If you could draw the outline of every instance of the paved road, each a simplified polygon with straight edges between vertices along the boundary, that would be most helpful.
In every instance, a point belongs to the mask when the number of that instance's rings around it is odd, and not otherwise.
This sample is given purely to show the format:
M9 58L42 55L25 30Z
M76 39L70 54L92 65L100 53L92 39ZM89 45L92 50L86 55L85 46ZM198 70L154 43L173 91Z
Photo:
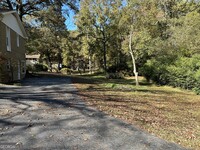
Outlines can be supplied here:
M59 77L55 78L45 77L40 78L31 78L27 79L23 82L23 86L10 86L0 85L0 149L52 149L87 150L164 150L168 149L175 150L181 150L182 148L175 144L167 142L154 136L148 134L130 125L106 115L92 108L87 107L79 98L75 89L68 78L63 78Z

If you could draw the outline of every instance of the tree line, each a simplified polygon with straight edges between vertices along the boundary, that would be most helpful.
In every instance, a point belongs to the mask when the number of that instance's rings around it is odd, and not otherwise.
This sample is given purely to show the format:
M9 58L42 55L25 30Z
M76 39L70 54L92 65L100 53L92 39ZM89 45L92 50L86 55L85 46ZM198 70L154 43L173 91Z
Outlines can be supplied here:
M132 70L136 80L136 85L138 85L138 75L144 75L150 82L150 80L163 85L167 84L176 87L181 87L187 89L192 89L199 93L200 77L200 63L199 61L200 43L199 39L200 35L200 25L199 21L200 13L200 1L196 0L123 0L85 0L80 2L80 11L77 13L76 18L77 32L82 35L80 42L83 44L81 50L87 55L82 55L93 60L98 60L100 66L106 71L117 71L125 69L127 71Z
M51 69L51 62L55 61L73 69L79 69L92 71L97 68L107 72L112 72L116 73L123 72L135 75L136 83L138 86L138 75L144 76L149 80L163 85L167 84L176 87L180 87L194 90L200 94L200 64L199 60L200 56L200 19L200 1L198 0L106 0L85 0L75 1L65 0L61 1L45 0L37 0L33 2L20 0L15 2L11 0L10 3L6 3L2 6L17 9L21 17L25 24L30 37L27 43L27 47L28 53L40 53L43 60L46 60ZM75 22L77 29L73 31L66 30L65 19L70 9L75 12Z

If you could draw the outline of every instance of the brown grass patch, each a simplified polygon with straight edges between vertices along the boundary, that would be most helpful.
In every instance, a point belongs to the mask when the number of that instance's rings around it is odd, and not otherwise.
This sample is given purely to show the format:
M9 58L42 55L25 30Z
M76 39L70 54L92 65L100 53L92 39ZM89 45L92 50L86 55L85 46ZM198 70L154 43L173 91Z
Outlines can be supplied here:
M183 90L178 89L165 86L157 86L146 83L141 77L141 86L135 87L134 84L134 80L131 78L127 79L113 80L108 80L101 76L77 76L72 78L73 82L78 89L81 96L89 105L94 106L100 110L105 112L110 115L135 125L166 140L177 143L187 148L198 149L200 146L200 97L189 91Z

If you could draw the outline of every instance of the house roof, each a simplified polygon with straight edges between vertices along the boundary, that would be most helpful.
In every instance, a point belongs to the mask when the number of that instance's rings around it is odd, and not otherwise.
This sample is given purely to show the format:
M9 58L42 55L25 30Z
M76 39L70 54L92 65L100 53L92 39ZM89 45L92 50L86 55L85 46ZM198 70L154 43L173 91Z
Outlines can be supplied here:
M0 9L0 14L4 15L3 16L4 19L4 16L11 14L12 15L16 18L18 24L20 29L21 29L22 35L20 35L24 38L27 38L28 37L25 30L23 25L21 21L17 12L13 10ZM7 24L7 25L13 29L11 24ZM2 20L1 20L2 22L4 21Z
M26 58L28 58L31 59L29 58L34 59L39 59L40 58L40 54L36 55L26 55Z

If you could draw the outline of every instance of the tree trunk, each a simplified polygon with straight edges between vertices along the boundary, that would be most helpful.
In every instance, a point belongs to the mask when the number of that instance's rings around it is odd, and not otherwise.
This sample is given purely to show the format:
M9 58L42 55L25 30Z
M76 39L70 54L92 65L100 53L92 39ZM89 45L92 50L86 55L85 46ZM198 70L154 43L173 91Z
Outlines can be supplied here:
M87 65L85 59L83 58L82 64L83 70L83 74L84 72L85 74Z
M107 43L106 33L104 32L106 32L103 26L102 28L102 32L101 30L102 35L102 39L103 49L103 55L104 67L104 71L106 74L107 70L107 65L106 52L106 41Z
M47 53L48 65L50 69L50 72L52 72L52 64L49 50L47 50Z
M135 76L136 87L137 86L139 85L138 77L138 74L135 61L135 58L132 52L130 52L131 58L132 58L133 72Z
M88 57L89 61L89 74L92 74L92 59L90 46L88 50L89 52L89 59ZM88 43L88 30L87 32L87 45Z
M7 3L10 10L13 10L13 7L10 1L11 0L7 0Z
M59 47L58 50L58 70L60 71L62 68L62 64L63 60L62 55L62 51Z
M139 84L138 78L138 74L136 66L136 61L133 53L132 44L132 38L133 30L131 29L129 41L129 52L131 56L132 60L133 70L133 74L134 72L136 85L137 87Z
M24 14L24 10L22 2L22 0L17 0L17 4L16 9L19 15L21 21L24 21L22 19Z
M107 66L106 53L106 43L107 42L103 41L103 53L104 65L104 69L105 73L107 70Z
M92 64L91 55L89 53L89 74L92 74Z

